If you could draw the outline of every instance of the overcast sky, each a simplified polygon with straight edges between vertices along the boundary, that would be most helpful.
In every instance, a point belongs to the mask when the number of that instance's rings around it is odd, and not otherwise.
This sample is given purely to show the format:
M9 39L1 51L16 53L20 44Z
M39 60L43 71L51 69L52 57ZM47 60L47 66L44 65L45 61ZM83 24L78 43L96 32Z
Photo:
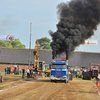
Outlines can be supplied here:
M43 37L47 37L51 39L51 38L48 32L49 30L56 31L56 25L58 21L57 14L57 8L56 8L58 4L64 2L69 1L71 0L0 0L0 13L1 11L0 18L0 35L13 35L16 37L14 38L19 38L22 43L22 44L26 45L26 48L29 48L30 30L30 22L32 22L32 34L31 43L32 41L31 47L32 49L35 48L35 43L36 39L39 39ZM76 51L94 52L100 52L100 41L99 43L100 37L100 25L97 30L96 32L95 30L95 35L90 38L92 40L98 40L98 45L82 45L76 48Z

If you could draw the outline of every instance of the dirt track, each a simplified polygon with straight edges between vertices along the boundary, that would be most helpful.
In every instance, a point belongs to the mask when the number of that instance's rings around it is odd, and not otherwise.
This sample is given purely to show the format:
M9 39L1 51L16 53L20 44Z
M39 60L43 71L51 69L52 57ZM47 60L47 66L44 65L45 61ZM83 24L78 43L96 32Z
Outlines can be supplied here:
M71 83L56 82L58 83L52 82L51 84L50 79L44 78L46 79L41 79L35 80L31 79L27 80L13 81L12 79L12 82L11 82L7 80L6 82L7 82L5 86L1 86L0 89L0 100L100 100L100 96L99 98L98 93L94 86L91 82L92 81L78 80L74 80L69 82Z

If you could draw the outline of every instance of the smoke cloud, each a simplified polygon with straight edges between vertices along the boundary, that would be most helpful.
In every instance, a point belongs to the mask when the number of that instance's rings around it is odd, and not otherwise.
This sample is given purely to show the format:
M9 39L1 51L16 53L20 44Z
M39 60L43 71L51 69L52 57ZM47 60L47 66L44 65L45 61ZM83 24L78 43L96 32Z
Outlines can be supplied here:
M57 6L58 12L59 21L57 25L57 31L55 32L49 31L50 36L51 34L52 40L51 45L53 52L52 51L53 58L52 56L53 60L57 55L65 52L66 54L66 59L68 59L68 57L75 49L75 48L81 44L84 44L85 40L89 38L94 34L94 30L97 30L97 26L100 22L100 0L71 0L70 2L62 3Z

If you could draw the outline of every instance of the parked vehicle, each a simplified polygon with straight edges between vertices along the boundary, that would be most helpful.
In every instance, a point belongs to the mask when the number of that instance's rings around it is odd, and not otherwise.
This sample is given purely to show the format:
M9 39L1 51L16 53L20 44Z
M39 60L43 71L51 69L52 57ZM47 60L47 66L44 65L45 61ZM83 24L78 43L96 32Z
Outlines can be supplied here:
M95 64L91 63L91 65L88 71L91 72L91 77L93 78L98 76L98 73L100 73L100 64Z
M88 70L84 71L83 70L82 77L84 79L89 79L90 80L92 78L97 78L97 77L100 72L100 64L96 64L92 63L91 62L90 67Z
M77 66L77 68L75 65L74 72L76 77L81 78L82 76L82 68Z
M14 73L15 74L19 74L19 67L15 65L11 65L13 66L8 66L7 69L7 74Z
M45 64L45 69L44 74L45 72L45 77L50 77L51 69L51 65L47 64Z

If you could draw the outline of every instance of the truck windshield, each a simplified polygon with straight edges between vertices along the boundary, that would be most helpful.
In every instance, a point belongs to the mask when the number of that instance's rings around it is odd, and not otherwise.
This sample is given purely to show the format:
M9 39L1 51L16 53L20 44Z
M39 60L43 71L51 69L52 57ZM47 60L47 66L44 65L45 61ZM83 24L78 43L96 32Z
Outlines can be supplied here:
M95 68L99 70L99 65L92 65L91 69L92 71L94 67Z
M61 64L57 65L59 64L55 65L52 65L52 68L59 69L66 68L66 66Z

